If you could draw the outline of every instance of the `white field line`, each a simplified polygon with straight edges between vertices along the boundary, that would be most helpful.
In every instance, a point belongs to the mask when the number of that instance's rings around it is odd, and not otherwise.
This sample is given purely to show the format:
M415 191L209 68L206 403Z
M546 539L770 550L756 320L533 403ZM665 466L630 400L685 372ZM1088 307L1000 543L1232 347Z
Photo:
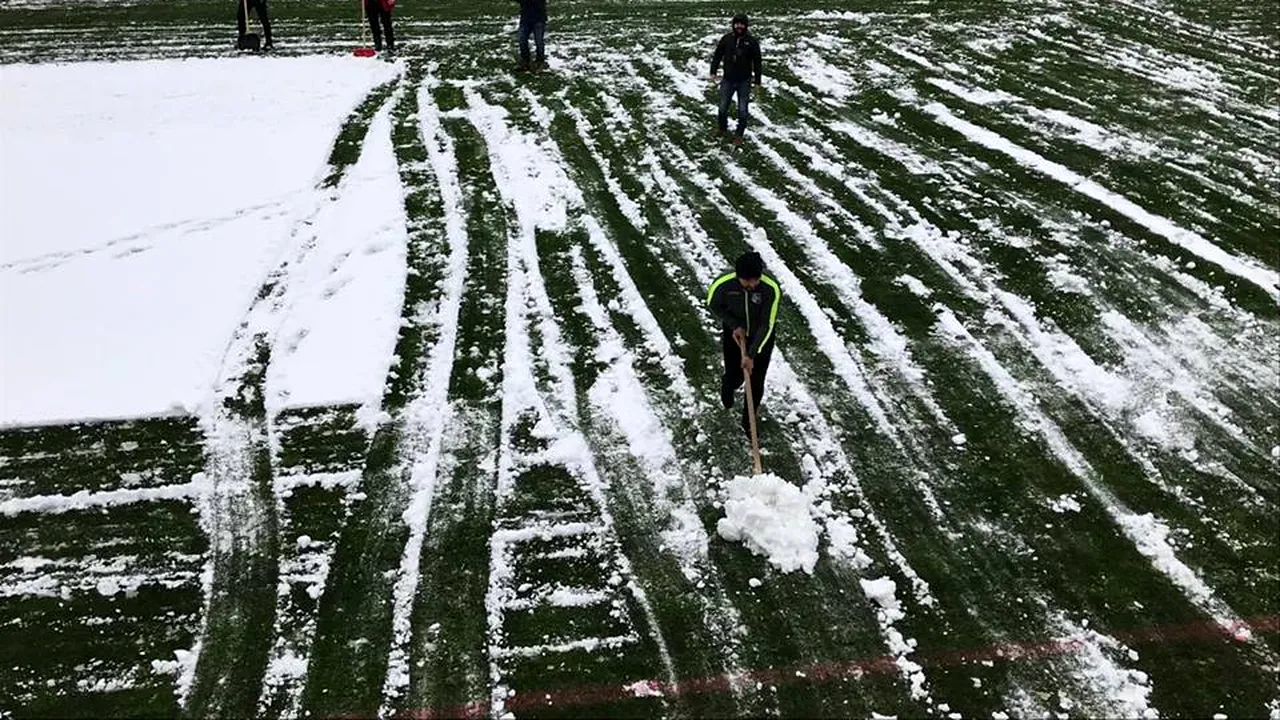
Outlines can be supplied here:
M86 490L67 495L39 495L0 501L0 517L14 516L25 513L37 513L54 515L89 509L99 509L145 502L172 500L191 500L211 492L211 484L202 473L196 473L188 483L149 488L115 490L95 492Z
M513 657L526 658L539 658L544 656L579 651L593 652L600 649L618 649L639 642L639 638L633 634L595 638L586 638L562 643L526 646L492 648L491 651L497 659L504 659Z
M424 364L423 393L406 407L406 438L410 439L414 454L410 476L410 501L403 514L409 533L393 592L392 639L380 715L388 715L394 710L393 704L408 685L412 611L420 580L420 558L440 466L445 429L453 416L447 399L456 353L461 307L465 290L469 240L462 211L463 199L452 141L442 126L438 110L431 98L432 84L425 82L418 88L419 132L443 200L445 234L450 250L444 273L442 298L432 309L434 314L419 317L436 328L437 336Z

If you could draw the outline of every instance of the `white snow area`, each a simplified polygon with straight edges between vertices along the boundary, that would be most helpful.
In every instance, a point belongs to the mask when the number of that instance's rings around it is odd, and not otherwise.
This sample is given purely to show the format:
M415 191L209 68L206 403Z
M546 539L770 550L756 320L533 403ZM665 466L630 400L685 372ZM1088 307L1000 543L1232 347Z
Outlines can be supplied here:
M769 562L783 572L799 570L812 574L818 555L818 526L810 514L811 502L798 487L772 474L766 473L750 477L739 476L726 483L724 505L726 516L718 521L717 528L720 537L730 541L741 541L753 552L767 558Z
M325 171L330 147L345 117L371 87L394 76L396 67L349 58L252 59L5 65L0 74L0 298L0 425L148 415L193 409L210 392L227 342L294 226L319 201L314 187Z
M292 280L304 289L280 329L279 340L267 376L269 406L300 407L351 402L366 403L379 400L400 325L406 267L406 218L391 137L390 108L379 113L372 122L360 156L339 189L338 200L325 205L313 223L318 242L301 275Z

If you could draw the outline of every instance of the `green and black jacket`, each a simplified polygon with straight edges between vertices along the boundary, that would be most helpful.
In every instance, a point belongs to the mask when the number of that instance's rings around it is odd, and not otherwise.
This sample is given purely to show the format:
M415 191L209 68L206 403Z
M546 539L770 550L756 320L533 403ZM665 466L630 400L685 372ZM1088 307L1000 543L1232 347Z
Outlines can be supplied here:
M718 277L711 285L707 294L707 304L721 321L723 329L727 334L740 327L746 330L748 339L747 350L749 356L755 357L773 337L782 295L778 282L767 275L762 275L761 282L755 290L749 291L739 283L734 271Z

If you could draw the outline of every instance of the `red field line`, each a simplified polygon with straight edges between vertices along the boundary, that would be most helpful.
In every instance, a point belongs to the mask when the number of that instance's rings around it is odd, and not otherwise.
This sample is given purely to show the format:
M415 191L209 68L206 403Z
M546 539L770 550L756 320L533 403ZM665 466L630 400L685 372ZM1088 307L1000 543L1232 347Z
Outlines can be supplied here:
M800 681L818 683L873 674L896 674L899 670L895 656L885 655L861 660L824 662L785 668L773 668L744 671L735 676L719 675L687 680L674 684L653 680L541 691L523 691L506 699L505 707L513 712L550 705L557 707L587 707L603 705L637 698L635 688L669 697L728 692L732 684L757 683L776 686ZM1221 641L1245 642L1251 634L1280 631L1280 616L1254 618L1229 625L1207 622L1110 632L1109 636L1128 645L1142 645ZM1034 660L1075 654L1084 648L1084 642L1077 639L1001 643L967 650L956 650L910 656L912 660L925 667L948 667L984 661ZM478 718L487 716L491 707L488 700L478 700L445 708L408 710L394 716L406 720L434 720L438 718Z

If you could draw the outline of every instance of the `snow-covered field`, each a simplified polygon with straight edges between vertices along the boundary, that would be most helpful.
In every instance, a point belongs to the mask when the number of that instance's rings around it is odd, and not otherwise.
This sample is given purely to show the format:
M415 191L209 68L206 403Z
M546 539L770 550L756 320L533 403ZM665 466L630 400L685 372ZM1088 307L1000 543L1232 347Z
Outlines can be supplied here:
M896 9L830 2L753 12L768 60L745 150L716 142L705 56L725 21L697 2L648 8L568 3L551 36L551 74L512 77L510 7L428 9L402 19L403 57L392 64L338 54L350 34L321 19L283 31L279 58L225 58L223 37L157 21L124 63L106 28L67 22L2 33L12 48L38 37L61 62L0 66L0 715L191 713L197 715L788 715L990 717L1280 716L1280 365L1280 190L1274 53L1234 14L1170 3L1013 0L965 6L922 2ZM717 336L703 305L705 286L747 248L758 250L786 296L761 422L766 474L754 478L736 415L719 408ZM620 47L610 29L625 21L637 47Z

